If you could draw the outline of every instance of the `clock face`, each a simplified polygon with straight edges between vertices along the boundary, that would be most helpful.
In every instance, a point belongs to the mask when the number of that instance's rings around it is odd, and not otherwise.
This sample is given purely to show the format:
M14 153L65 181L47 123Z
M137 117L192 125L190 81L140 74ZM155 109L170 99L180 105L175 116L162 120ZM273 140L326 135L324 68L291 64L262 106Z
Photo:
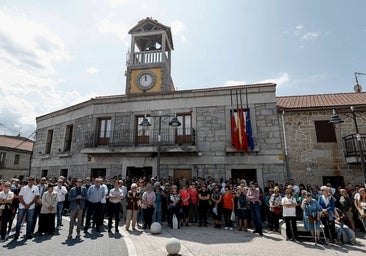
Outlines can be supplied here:
M144 71L146 72L141 72L137 77L137 84L140 89L146 90L152 88L155 83L155 77L153 73Z

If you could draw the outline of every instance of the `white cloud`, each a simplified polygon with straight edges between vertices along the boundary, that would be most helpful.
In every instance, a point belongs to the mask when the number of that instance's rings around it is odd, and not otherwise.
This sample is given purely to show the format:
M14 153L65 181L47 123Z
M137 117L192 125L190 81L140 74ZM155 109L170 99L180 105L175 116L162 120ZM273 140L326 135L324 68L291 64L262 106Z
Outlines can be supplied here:
M0 8L0 45L0 96L1 100L0 109L0 122L4 123L11 128L22 127L25 132L35 128L35 118L46 113L65 107L81 98L78 92L74 91L70 92L64 92L57 88L64 81L58 76L56 65L62 63L70 61L71 58L68 53L64 48L64 44L62 38L46 25L38 23L21 13L16 9ZM9 132L2 129L0 132Z
M228 80L225 82L225 86L232 86L239 85L243 85L247 84L247 81L241 80L242 81L236 80Z
M302 30L303 28L303 26L301 25L297 25L296 28L296 30Z
M273 78L269 79L266 79L260 82L261 83L275 83L279 86L283 86L284 84L288 83L290 79L288 73L283 73L278 75L280 76L278 77Z
M95 67L90 67L86 69L86 72L93 75L96 74L100 73L99 72L99 69Z
M304 27L301 25L299 25L295 27L295 31L293 32L295 36L299 38L299 40L303 42L304 41L316 40L321 34L320 32L306 32L304 31ZM305 46L301 45L299 46L302 48Z
M97 30L101 33L108 34L114 37L116 37L120 40L126 42L124 43L128 43L129 36L128 31L129 31L129 27L124 23L120 22L115 22L111 20L107 19L104 19L99 22L96 26Z
M319 37L320 33L313 32L309 32L304 34L301 36L301 41L315 40L316 39Z
M178 20L174 20L176 21L172 22L170 26L172 31L172 34L177 37L182 41L185 42L186 40L186 38L183 32L185 29L185 27L182 21Z
M129 3L129 0L110 0L108 1L111 7L118 7L122 5L125 5Z

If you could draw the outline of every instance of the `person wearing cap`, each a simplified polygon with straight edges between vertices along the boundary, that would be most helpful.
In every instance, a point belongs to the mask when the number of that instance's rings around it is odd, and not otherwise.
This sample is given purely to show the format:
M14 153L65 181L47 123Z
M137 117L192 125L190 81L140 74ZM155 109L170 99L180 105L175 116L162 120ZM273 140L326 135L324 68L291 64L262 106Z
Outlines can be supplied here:
M35 203L39 198L39 191L38 187L34 185L34 177L29 177L28 180L28 184L22 187L22 188L19 193L19 206L17 220L16 229L15 234L13 239L16 240L19 238L20 231L22 223L24 216L28 216L26 218L27 223L26 230L26 236L27 240L32 238L32 233L31 233L33 218L35 207Z

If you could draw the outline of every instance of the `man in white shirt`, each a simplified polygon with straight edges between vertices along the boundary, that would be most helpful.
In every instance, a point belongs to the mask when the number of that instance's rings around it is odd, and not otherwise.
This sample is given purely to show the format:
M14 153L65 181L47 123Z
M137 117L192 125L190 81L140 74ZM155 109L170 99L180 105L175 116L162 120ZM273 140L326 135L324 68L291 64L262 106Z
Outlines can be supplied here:
M57 194L57 201L58 199L57 208L57 227L62 226L63 226L62 221L62 215L65 198L65 196L68 192L66 188L63 184L64 183L63 179L59 178L58 181L57 185L54 189L54 190Z
M16 230L14 237L14 240L17 240L19 237L21 227L23 219L26 214L27 217L26 236L27 240L32 238L32 226L33 218L35 207L35 203L39 198L39 191L38 187L34 185L34 177L29 177L28 180L28 185L22 187L22 188L19 193L19 206L17 219Z
M116 179L115 183L114 188L110 190L108 198L109 198L108 215L108 231L110 234L112 227L112 219L114 216L115 220L115 233L119 233L118 225L119 221L119 214L121 206L121 201L126 195L120 187L121 186L119 182Z

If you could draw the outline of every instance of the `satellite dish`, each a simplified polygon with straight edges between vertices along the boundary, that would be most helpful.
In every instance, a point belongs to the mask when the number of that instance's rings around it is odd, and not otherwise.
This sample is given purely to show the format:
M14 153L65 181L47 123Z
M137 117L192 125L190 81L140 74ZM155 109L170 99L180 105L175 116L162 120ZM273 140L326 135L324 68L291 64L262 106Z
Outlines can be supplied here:
M357 83L354 87L355 88L353 88L356 93L361 93L362 91L362 86Z

